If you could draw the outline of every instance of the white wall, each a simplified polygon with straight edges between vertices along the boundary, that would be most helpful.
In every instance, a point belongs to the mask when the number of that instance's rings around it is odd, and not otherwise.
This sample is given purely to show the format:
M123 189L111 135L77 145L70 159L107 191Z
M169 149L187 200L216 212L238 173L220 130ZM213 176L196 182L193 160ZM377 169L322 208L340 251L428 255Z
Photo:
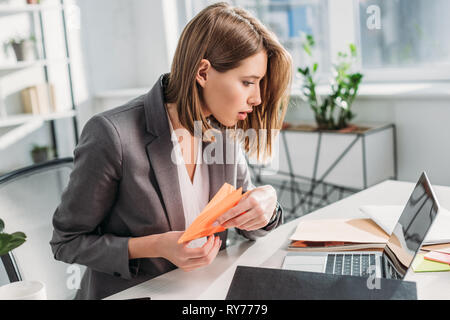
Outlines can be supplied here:
M171 60L176 42L177 32L173 33L172 29L178 30L178 21L175 0L98 0L94 1L86 0L77 0L81 10L83 47L88 65L91 102L91 112L83 115L81 121L81 125L95 113L100 111L118 106L115 100L105 100L106 105L99 109L97 105L96 97L103 96L112 90L120 90L132 88L142 88L143 92L149 91L161 74L170 71ZM165 24L165 17L170 22Z
M78 0L77 2L80 8L81 16L81 25L83 40L83 48L89 72L89 83L91 93L111 89L117 89L135 85L136 81L135 53L136 49L134 41L135 37L135 31L134 19L132 19L133 10L132 1L112 0L98 0L94 1L84 0Z
M397 137L398 180L416 182L422 170L426 171L432 184L450 186L450 127L447 123L450 119L450 99L444 98L408 98L404 97L398 98L377 98L373 96L369 98L363 97L357 99L352 107L357 116L353 122L387 122L396 124ZM296 107L289 110L286 121L299 122L306 120L313 120L313 113L306 104L297 102Z

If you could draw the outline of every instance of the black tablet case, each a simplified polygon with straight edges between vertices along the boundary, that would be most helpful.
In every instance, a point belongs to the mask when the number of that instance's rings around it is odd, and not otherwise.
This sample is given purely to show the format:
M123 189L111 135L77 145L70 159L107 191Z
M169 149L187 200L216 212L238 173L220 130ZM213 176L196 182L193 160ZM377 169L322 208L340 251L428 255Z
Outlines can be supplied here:
M337 299L378 300L404 299L413 300L417 300L417 294L416 283L402 280L380 279L379 289L368 289L368 278L353 276L333 275L320 273L242 266L237 266L237 267L225 300L301 300L305 299L312 300L333 300ZM374 285L374 279L369 279L370 284Z

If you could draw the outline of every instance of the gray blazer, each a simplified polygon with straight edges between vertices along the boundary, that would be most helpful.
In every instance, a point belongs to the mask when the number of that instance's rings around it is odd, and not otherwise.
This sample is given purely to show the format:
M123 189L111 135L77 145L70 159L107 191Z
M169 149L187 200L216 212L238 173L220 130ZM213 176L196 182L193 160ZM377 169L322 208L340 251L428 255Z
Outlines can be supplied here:
M50 244L56 260L87 266L76 299L100 299L177 268L169 261L162 258L128 259L128 240L132 237L137 237L186 229L176 164L171 161L172 144L167 116L164 105L164 89L168 74L163 74L149 92L117 108L95 115L84 126L79 142L74 151L74 168L67 186L62 195L61 202L54 214L53 221L54 232ZM247 163L227 163L208 164L210 184L209 199L213 197L225 181L237 188L242 187L244 192L253 188ZM236 230L250 241L264 235L282 223L282 210L278 209L276 221L261 229L253 231ZM237 148L237 143L230 145L228 140L222 139L224 150L228 147ZM220 233L223 249L226 243L227 231ZM203 151L209 144L216 142L202 142Z

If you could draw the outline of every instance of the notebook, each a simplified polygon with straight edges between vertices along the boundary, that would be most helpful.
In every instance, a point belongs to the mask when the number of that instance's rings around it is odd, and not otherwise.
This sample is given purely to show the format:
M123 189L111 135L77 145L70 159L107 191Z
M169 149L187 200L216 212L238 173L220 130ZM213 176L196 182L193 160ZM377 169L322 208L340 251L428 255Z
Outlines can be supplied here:
M417 290L415 282L395 280L391 279L378 279L380 285L371 286L368 282L368 278L299 271L243 266L237 266L225 300L301 300L305 299L312 300L340 300L344 299L367 300L388 300L392 299L397 300L413 300L417 299Z

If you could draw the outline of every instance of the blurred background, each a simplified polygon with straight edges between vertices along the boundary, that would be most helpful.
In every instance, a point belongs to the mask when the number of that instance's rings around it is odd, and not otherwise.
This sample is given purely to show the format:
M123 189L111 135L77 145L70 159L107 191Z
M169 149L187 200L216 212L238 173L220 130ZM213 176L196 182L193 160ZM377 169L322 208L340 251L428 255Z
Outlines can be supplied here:
M389 178L414 182L424 169L434 184L450 185L450 149L447 144L450 137L450 31L450 2L446 0L244 0L229 1L229 3L247 9L276 34L280 42L293 56L293 83L290 103L276 154L276 170L262 172L258 165L251 165L255 184L271 183L278 189L280 197L293 213L307 200L294 200L296 194L320 190L320 201L301 209L300 215ZM160 75L169 71L179 37L184 27L200 10L217 1L191 0L0 0L0 38L3 48L0 53L0 175L34 164L72 156L80 133L87 120L95 114L120 105L149 91ZM347 122L365 130L336 137L330 134L308 135L314 128L317 117L311 106L311 87L307 87L308 75L313 80L319 103L330 100L337 110L348 108L351 112ZM362 79L350 85L346 81L359 73ZM326 128L329 132L339 133L343 126ZM336 92L337 85L348 89L347 95L342 91ZM380 134L363 139L373 131L385 132ZM308 74L304 72L308 66L315 71Z
M187 22L201 9L216 1L182 0L43 0L36 4L27 4L26 0L1 0L0 5L0 40L3 45L0 56L0 174L34 163L30 151L39 146L49 146L51 157L72 156L77 137L86 121L94 114L119 105L149 90L160 74L170 71L171 60L180 34ZM450 185L450 171L448 167L450 152L447 142L450 137L449 81L450 77L450 2L446 0L295 0L288 1L248 0L228 2L244 7L254 14L279 37L280 42L290 51L294 60L294 81L292 102L286 120L295 122L313 120L314 116L307 104L296 95L301 89L301 78L296 68L304 66L307 56L302 47L302 34L313 35L316 43L314 60L318 62L318 84L326 86L331 76L333 59L352 42L358 50L357 69L364 75L353 108L356 115L354 121L375 121L395 123L397 131L398 180L414 181L422 169L427 170L432 181L437 184ZM42 110L33 110L24 101L23 92L31 87L38 92L50 93L50 98L44 98ZM22 40L25 57L17 57L12 42Z
M256 185L270 184L276 187L287 221L310 212L388 179L416 182L422 171L426 171L432 184L450 186L450 0L236 0L227 2L247 9L257 17L274 33L293 58L293 82L289 107L272 162L269 166L249 161L253 180ZM16 250L18 257L47 248L48 260L53 260L47 242L52 231L50 220L71 171L71 158L84 124L95 114L121 105L150 90L161 74L168 72L182 29L200 10L217 1L189 0L0 0L0 183L1 217L12 231L22 230L31 238L43 239L34 247ZM33 180L20 180L25 171L19 169L48 163L56 160L53 173L34 176ZM39 211L43 218L29 217L30 213ZM33 221L36 231L27 227ZM66 293L53 293L58 298ZM230 236L230 244L238 240Z

